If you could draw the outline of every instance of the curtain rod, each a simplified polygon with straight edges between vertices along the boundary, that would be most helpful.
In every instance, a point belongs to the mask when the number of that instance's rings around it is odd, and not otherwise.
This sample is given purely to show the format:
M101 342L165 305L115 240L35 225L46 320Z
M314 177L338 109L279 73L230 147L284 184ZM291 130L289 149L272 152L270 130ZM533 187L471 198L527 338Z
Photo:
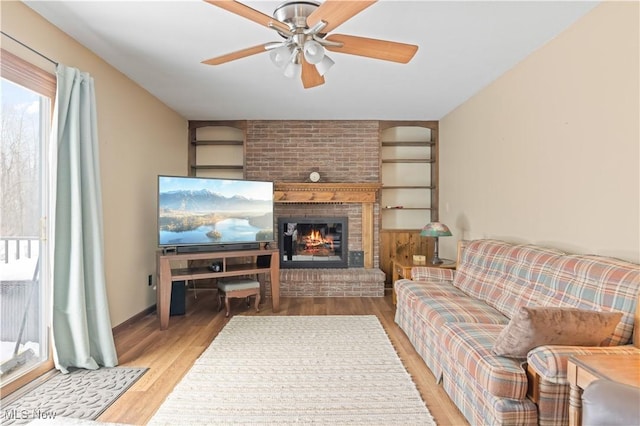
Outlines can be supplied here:
M43 58L53 64L57 66L59 63L53 60L36 50L27 45L8 34L3 31L0 30L1 35L2 34L24 47Z

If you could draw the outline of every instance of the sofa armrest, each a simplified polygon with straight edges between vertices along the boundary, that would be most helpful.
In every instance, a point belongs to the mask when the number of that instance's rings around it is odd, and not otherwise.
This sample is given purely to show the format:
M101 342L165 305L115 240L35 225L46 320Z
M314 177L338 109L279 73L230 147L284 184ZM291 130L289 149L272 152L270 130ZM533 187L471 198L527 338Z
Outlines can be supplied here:
M536 347L529 352L527 357L528 369L531 374L541 380L545 380L552 383L568 385L567 372L567 362L569 357L576 355L617 354L635 354L640 353L640 350L632 345L600 347L560 346L555 346L549 345ZM535 386L535 383L530 385Z
M451 269L433 267L419 266L414 266L411 270L411 274L412 280L421 281L431 281L435 280L440 281L452 281L454 278L455 271Z

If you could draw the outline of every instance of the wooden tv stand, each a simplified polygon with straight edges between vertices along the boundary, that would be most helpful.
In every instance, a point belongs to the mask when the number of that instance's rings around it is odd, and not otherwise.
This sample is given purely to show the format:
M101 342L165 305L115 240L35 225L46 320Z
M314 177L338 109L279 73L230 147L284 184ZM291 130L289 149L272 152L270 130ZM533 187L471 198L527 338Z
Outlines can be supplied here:
M162 331L168 328L171 299L172 282L189 280L217 278L266 273L270 273L271 291L273 311L278 313L280 298L279 253L278 249L257 249L251 250L204 252L163 254L160 250L157 255L157 310L160 320L160 327ZM186 263L193 260L205 260L218 261L222 263L222 269L219 273L211 271L208 267L182 268L172 269L171 262L181 262ZM260 267L256 265L257 257L265 255L271 255L270 266ZM233 258L251 258L251 263L230 264L226 261Z

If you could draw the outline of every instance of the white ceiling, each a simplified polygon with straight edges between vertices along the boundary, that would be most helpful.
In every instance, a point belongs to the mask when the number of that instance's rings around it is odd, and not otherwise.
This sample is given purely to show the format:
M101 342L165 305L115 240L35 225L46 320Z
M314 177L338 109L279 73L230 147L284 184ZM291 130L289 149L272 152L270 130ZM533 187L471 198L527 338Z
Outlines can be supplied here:
M438 120L565 29L595 6L597 2L571 1L379 1L337 28L333 33L354 35L420 45L417 54L409 64L400 64L337 53L329 53L336 63L326 75L324 85L304 90L299 79L287 79L271 62L267 52L217 66L202 65L202 60L281 38L276 32L200 0L166 1L44 1L26 0L27 5L140 85L187 119L197 120L252 119L329 119ZM245 1L247 5L268 15L279 5L278 1Z

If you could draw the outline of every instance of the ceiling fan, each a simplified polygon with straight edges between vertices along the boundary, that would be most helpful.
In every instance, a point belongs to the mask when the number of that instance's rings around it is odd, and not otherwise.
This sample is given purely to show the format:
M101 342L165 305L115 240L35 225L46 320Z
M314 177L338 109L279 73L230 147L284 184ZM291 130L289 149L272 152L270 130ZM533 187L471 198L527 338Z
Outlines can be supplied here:
M300 75L304 88L311 88L324 84L324 75L335 62L325 54L326 50L333 52L348 54L401 63L408 63L416 53L418 46L414 45L342 34L328 34L340 25L377 1L378 0L326 0L322 3L311 0L289 0L276 7L272 17L265 14L237 1L227 0L203 0L209 3L276 31L283 37L284 41L264 43L203 61L202 64L217 65L264 52L269 51L272 62L284 70L284 75L291 78Z

